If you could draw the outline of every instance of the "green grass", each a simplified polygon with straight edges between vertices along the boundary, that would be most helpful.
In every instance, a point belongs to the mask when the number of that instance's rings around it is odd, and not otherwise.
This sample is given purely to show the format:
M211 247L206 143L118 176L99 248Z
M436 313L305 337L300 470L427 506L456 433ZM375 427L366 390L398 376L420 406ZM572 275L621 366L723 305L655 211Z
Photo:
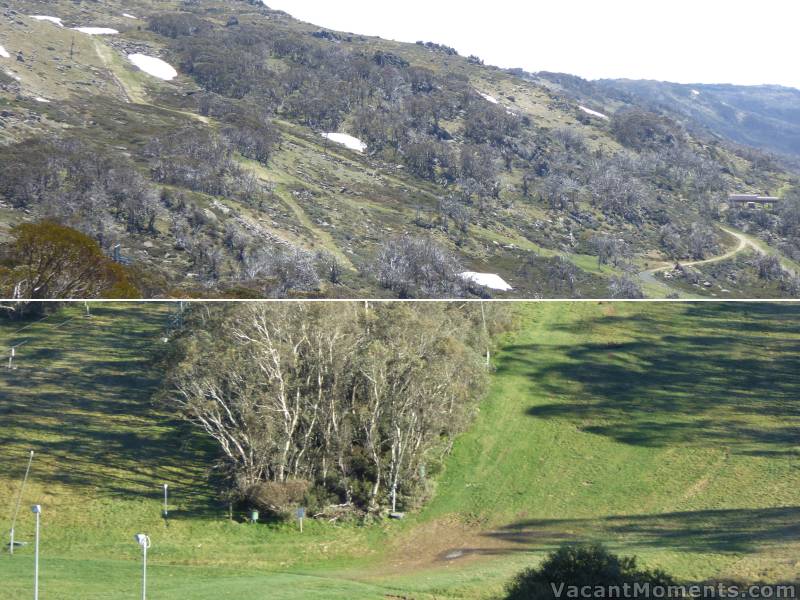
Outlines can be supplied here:
M705 577L731 568L738 575L754 575L774 552L780 556L800 523L795 491L800 480L800 414L796 402L800 324L797 306L759 305L724 305L559 304L526 306L528 327L498 356L495 386L475 428L458 442L437 497L427 511L432 516L458 513L494 531L492 541L521 551L538 552L572 539L600 539L686 577Z
M28 448L38 452L17 530L18 539L31 541L33 521L27 507L36 502L43 504L42 596L52 600L136 597L140 555L131 535L142 530L152 535L151 586L155 598L385 598L488 598L500 591L509 577L564 542L599 539L621 553L638 555L646 566L665 568L684 580L728 576L767 580L800 577L800 506L800 409L796 406L800 366L800 305L556 303L518 305L520 330L506 337L495 357L496 374L473 428L458 440L443 472L435 474L435 496L424 510L404 521L362 526L309 522L302 536L293 525L252 525L226 519L226 507L212 492L214 448L151 401L161 374L154 364L171 310L167 305L101 305L86 318L82 305L73 305L17 334L18 323L0 323L1 345L30 340L18 350L15 369L0 378L0 505L4 531ZM32 551L29 545L12 557L0 555L1 598L26 597L31 589ZM173 517L166 526L159 516L160 485L170 483Z

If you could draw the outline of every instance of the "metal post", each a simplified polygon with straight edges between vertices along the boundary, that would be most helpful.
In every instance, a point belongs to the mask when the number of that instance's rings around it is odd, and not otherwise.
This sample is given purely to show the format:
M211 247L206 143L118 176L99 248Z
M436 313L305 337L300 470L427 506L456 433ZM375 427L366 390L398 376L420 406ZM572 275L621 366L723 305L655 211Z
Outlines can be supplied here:
M136 534L134 538L142 549L143 553L142 587L142 600L146 600L147 578L147 552L151 545L151 539L145 534Z
M34 581L34 600L39 600L39 560L40 538L40 525L41 505L34 505L31 510L35 513L36 517L35 538Z
M29 459L24 478L19 490L14 512L12 519L12 523L10 533L10 542L9 551L13 556L15 541L15 525L18 515L21 503L23 493L30 471L32 462L34 455L34 451L30 451Z
M488 369L491 365L491 361L488 330L485 315L484 304L482 299L480 303L483 327L484 333L486 340L486 366Z
M164 496L164 506L162 515L165 520L168 518L168 484L163 484Z
M146 600L147 571L147 551L149 543L149 537L147 543L143 545L143 567L142 590L142 600Z

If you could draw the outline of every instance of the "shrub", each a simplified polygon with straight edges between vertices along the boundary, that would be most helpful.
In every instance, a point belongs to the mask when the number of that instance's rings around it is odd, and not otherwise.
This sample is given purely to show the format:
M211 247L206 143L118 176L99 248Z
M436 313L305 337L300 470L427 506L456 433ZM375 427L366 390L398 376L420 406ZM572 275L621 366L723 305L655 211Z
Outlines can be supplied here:
M611 553L601 545L587 545L565 546L550 554L543 564L537 569L528 569L517 575L507 588L505 600L535 600L556 598L553 586L563 585L565 590L572 586L615 586L643 584L654 586L666 586L675 585L674 579L662 571L651 571L639 569L635 557L619 557Z
M52 221L44 221L37 223L24 223L11 228L12 239L3 249L3 262L0 266L0 292L6 297L34 299L97 298L129 298L138 296L138 292L129 280L126 269L105 256L96 241L80 232Z
M311 487L310 482L300 479L294 479L283 482L271 481L257 484L251 487L246 494L247 499L252 506L262 511L278 516L282 516L288 513L293 509L303 504L307 494Z

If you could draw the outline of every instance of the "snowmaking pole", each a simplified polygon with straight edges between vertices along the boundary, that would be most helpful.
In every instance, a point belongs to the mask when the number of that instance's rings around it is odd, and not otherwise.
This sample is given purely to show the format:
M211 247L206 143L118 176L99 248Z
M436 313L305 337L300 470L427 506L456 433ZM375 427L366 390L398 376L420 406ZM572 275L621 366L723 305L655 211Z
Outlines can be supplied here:
M9 551L13 556L15 544L15 526L18 515L25 486L28 479L34 454L34 450L30 450L29 459L25 473L24 478L19 490L17 499L12 518L12 521L10 533L10 538Z
M491 367L491 363L490 344L488 331L483 300L481 300L480 304L483 327L486 346L486 367L489 368Z

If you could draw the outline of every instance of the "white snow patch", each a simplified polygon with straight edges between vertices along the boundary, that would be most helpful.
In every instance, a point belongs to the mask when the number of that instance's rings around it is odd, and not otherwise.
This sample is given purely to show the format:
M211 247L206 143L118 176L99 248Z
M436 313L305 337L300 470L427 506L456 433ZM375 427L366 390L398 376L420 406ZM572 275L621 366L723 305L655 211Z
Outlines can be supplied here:
M478 92L480 96L486 100L487 101L493 104L499 104L499 101L494 97L490 95L482 93L483 92Z
M127 13L122 13L122 16L126 18L133 19L137 19L137 17L131 14Z
M5 48L1 45L0 46L0 57L5 58L10 58L10 55Z
M22 81L21 80L21 78L11 71L5 71L6 75L7 75L12 78L18 82Z
M35 97L34 100L41 103L51 103L49 102L51 101L41 97Z
M367 145L357 138L347 134L341 133L322 133L322 136L331 141L345 146L352 150L362 153L367 149Z
M95 27L76 27L72 29L86 34L93 35L109 35L118 34L119 31L111 28Z
M59 27L63 27L62 19L57 17L50 16L44 15L30 15L31 18L41 21L48 21L53 23L59 26Z
M494 290L505 291L511 291L514 289L497 274L470 272L464 272L459 275L463 279Z
M580 105L579 109L585 113L605 120L609 120L608 116L602 113L595 111L584 106Z
M701 93L701 92L695 89L692 89L691 91L692 95L696 97L700 95Z
M178 74L176 70L170 65L164 61L158 58L136 53L137 54L129 54L128 58L133 64L146 73L157 78L168 81L174 79Z

